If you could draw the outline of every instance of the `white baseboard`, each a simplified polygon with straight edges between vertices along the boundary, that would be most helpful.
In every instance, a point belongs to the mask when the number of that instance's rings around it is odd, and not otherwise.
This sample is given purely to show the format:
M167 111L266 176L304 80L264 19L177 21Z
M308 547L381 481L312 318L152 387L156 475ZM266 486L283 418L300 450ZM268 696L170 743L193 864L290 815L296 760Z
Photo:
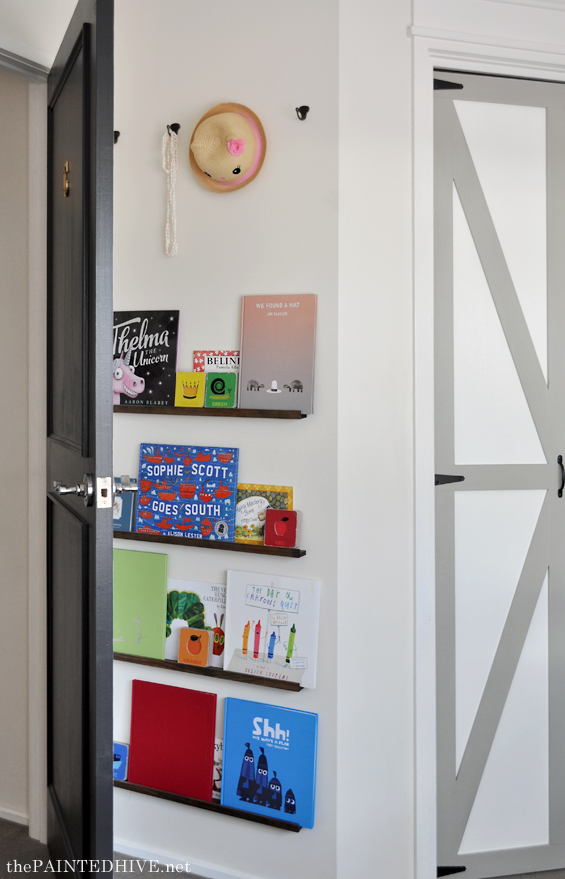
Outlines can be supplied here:
M157 852L144 849L136 845L114 837L114 851L134 859L155 861L163 866L170 865L174 867L180 866L184 867L188 860L190 867L187 872L184 868L182 873L175 873L179 875L189 875L203 877L207 879L262 879L255 875L217 867L207 863L187 858L181 861L162 852ZM171 871L170 876L175 874Z
M27 826L29 823L29 816L25 813L6 807L0 806L0 819L2 819Z

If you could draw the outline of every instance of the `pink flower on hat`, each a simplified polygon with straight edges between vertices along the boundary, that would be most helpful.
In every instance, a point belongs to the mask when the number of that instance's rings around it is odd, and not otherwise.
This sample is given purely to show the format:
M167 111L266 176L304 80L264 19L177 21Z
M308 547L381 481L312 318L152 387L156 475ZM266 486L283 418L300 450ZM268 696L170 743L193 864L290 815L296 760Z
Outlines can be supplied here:
M241 155L243 152L245 147L245 143L244 139L241 138L237 139L232 139L228 140L227 145L228 150L232 155L237 156Z

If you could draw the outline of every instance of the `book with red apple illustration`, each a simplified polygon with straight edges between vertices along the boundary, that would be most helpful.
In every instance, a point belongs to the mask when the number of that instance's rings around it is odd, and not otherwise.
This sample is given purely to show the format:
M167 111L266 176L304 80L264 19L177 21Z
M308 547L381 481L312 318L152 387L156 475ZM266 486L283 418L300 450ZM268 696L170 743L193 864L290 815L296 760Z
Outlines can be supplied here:
M314 688L316 684L319 609L321 582L317 580L241 571L227 571L227 581L224 668L229 671L298 683L303 687Z

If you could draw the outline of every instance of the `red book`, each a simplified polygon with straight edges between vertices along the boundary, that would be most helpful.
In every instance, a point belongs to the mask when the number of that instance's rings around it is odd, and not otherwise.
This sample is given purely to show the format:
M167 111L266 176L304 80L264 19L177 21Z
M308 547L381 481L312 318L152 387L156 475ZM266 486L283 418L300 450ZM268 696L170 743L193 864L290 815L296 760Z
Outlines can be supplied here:
M212 801L214 761L216 694L163 685L140 680L132 680L132 704L129 777L130 782L207 801Z

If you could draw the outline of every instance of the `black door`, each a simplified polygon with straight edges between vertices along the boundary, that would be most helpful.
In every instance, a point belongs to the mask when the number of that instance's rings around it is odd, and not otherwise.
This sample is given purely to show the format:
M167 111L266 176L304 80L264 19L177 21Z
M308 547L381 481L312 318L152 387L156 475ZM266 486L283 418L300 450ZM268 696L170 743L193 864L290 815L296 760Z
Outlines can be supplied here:
M112 529L111 492L101 478L111 476L112 183L113 149L113 0L80 0L49 76L48 105L48 416L47 428L48 608L48 787L49 845L51 858L100 860L112 858Z

